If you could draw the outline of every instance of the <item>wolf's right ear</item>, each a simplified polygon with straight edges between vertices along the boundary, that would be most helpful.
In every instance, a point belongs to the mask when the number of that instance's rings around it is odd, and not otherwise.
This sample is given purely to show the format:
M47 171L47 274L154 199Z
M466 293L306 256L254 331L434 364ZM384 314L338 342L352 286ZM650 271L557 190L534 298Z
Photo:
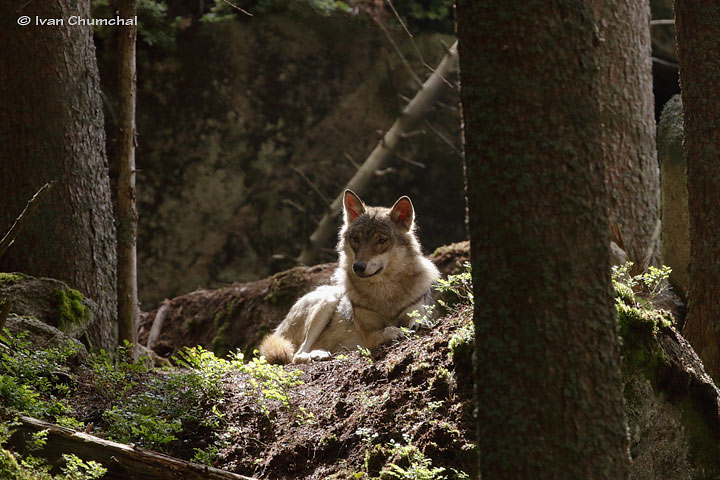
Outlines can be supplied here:
M344 193L343 203L344 207L345 222L349 224L353 222L359 215L365 212L365 208L364 204L360 198L353 192L347 188Z

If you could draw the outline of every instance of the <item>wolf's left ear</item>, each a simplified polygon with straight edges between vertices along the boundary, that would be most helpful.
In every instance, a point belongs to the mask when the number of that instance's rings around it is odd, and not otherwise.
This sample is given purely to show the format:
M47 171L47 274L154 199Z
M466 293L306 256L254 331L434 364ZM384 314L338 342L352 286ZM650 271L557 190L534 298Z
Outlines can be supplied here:
M410 230L413 223L414 215L414 211L412 203L409 197L403 196L395 202L391 210L390 215L391 220L406 230Z
M355 193L348 189L344 193L343 201L345 217L345 222L348 224L353 222L360 214L364 213L365 209L364 204L362 201Z

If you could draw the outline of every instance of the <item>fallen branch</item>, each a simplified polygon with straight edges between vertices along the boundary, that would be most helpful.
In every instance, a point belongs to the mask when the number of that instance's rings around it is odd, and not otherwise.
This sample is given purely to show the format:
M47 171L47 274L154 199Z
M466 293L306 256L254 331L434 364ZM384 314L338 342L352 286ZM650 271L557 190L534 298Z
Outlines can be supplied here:
M348 183L345 187L361 194L372 179L375 171L381 169L394 152L403 136L414 129L421 122L437 101L450 87L445 78L457 68L457 42L455 42L433 73L425 82L421 88L396 120L392 126L384 135L376 147ZM340 193L332 203L322 218L297 259L300 264L310 265L316 263L319 250L327 244L337 231L337 216L340 211L342 203L342 193Z
M159 308L149 335L146 345L147 349L153 350L162 330L163 324L164 322L170 307L170 300L166 299L162 302L161 308Z
M28 202L23 210L12 225L10 229L0 241L0 258L13 243L17 235L32 214L37 208L41 199L50 189L55 182L49 182L39 189Z
M76 431L22 415L19 419L20 424L10 440L10 444L21 452L25 452L33 434L44 430L48 431L46 444L40 451L33 451L33 455L45 458L52 464L59 462L63 454L74 454L85 460L93 460L102 464L108 471L102 480L124 480L128 479L145 480L257 480L250 477L186 461L151 451L136 449L127 445L105 440L86 433Z

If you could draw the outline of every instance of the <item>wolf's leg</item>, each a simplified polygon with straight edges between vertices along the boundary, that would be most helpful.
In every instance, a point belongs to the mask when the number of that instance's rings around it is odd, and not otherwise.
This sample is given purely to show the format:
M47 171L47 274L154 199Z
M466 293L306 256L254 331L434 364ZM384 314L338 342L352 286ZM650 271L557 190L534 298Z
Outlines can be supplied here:
M312 308L306 320L307 328L304 341L295 354L293 358L293 363L306 363L311 360L318 359L329 358L329 352L318 350L311 351L312 347L329 323L336 309L337 300L323 301ZM325 352L323 353L314 353L316 352Z
M367 348L373 348L383 343L386 343L394 341L406 335L402 328L392 326L388 326L381 330L374 332L367 336Z
M296 353L293 358L292 362L297 364L298 363L308 363L312 361L318 361L329 360L331 357L331 352L324 350L313 350L306 353Z

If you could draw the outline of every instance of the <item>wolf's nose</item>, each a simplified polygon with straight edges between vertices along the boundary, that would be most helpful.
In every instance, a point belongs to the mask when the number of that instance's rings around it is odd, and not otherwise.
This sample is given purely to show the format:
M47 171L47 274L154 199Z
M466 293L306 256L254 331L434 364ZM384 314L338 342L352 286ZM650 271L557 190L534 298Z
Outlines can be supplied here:
M366 267L366 263L361 261L358 261L353 263L353 271L356 273L362 273L365 271Z

